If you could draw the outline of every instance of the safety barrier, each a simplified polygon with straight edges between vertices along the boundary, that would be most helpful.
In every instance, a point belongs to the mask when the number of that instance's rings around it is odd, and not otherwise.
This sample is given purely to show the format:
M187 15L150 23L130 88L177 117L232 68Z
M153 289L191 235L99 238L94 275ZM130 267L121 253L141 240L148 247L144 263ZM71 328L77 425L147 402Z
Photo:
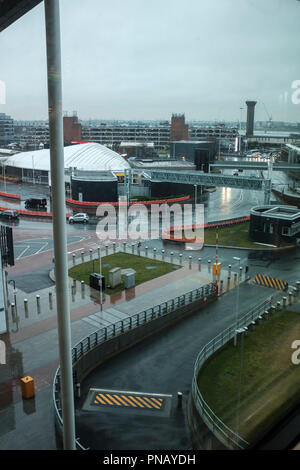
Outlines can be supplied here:
M66 203L71 206L76 206L82 209L96 209L100 206L105 207L113 206L114 207L119 207L119 205L123 205L127 203L123 202L95 202L81 201L73 200L69 198L66 198ZM128 206L139 204L146 205L170 203L174 203L183 202L189 200L191 196L184 196L176 198L155 200L145 201L130 201Z
M210 300L216 298L216 289L214 283L211 283L150 308L142 311L137 314L98 330L82 340L72 349L73 376L74 386L80 378L79 375L83 376L86 370L90 371L98 365L94 355L88 361L88 353L91 353L103 345L107 345L115 339L118 339L118 345L110 347L110 356L114 352L116 353L122 346L121 338L124 337L124 333L130 334L139 328L149 326L152 322L161 320L176 311L181 313L182 307L187 307L196 302L200 302L204 305ZM58 368L55 375L53 385L53 399L55 411L56 423L62 428L63 424L60 394L60 368ZM77 448L84 449L77 438L76 442ZM137 339L128 338L132 343L136 343ZM127 348L131 344L127 344ZM83 366L79 367L83 362Z
M243 315L239 317L237 323L229 327L223 331L202 348L195 362L193 379L192 384L192 398L197 411L207 426L218 439L226 446L233 449L245 449L249 444L248 442L228 427L213 411L206 403L198 387L198 377L201 368L208 358L229 342L236 334L236 330L247 327L260 317L264 317L266 311L270 309L272 305L272 300L276 300L279 296L275 294L274 296L257 304Z
M12 194L4 192L0 192L0 196L3 197L10 198L18 200L20 200L20 195L16 194Z

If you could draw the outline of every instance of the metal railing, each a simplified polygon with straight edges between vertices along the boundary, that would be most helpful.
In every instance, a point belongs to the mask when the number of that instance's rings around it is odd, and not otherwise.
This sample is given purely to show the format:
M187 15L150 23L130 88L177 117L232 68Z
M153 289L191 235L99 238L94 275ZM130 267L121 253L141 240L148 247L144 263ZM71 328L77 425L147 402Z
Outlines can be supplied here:
M248 327L252 322L256 321L259 317L263 317L266 311L270 309L273 301L280 297L280 292L265 300L260 302L238 318L237 322L226 329L219 334L203 347L197 357L194 368L194 372L192 384L192 397L197 410L209 429L217 436L219 440L229 447L235 449L245 449L249 444L246 440L229 428L212 410L207 404L199 390L198 385L198 376L201 368L205 361L224 345L234 338L237 329Z
M133 329L141 326L158 318L173 312L182 307L189 305L194 302L201 300L205 303L209 298L216 295L216 288L213 282L208 284L152 307L142 311L132 316L102 328L91 334L80 341L72 348L72 360L73 366L86 354L100 344L115 337ZM53 399L56 417L60 425L63 426L60 392L60 369L59 366L54 376L53 389ZM84 450L85 449L76 438L76 444L79 449Z

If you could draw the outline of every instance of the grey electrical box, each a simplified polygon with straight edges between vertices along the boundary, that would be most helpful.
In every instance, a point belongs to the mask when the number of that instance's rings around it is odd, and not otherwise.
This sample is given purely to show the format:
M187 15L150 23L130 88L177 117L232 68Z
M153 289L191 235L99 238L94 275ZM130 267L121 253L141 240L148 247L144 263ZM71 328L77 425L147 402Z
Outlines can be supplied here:
M126 289L131 288L135 286L135 272L132 272L124 274L124 281L125 287Z
M121 268L119 267L115 267L109 271L109 284L111 288L114 288L120 285L121 283Z

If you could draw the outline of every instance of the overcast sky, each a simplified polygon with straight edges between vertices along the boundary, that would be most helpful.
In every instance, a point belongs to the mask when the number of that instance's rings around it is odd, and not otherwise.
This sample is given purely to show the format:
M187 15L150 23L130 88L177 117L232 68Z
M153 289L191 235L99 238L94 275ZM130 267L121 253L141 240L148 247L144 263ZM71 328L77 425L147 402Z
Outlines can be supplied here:
M300 78L300 2L296 0L185 0L61 0L61 22L63 77L63 109L71 112L76 109L80 119L170 119L172 113L184 112L187 120L238 120L241 114L245 121L246 110L239 111L246 99L257 99L255 120L269 119L263 103L274 120L300 121L300 105L291 104L292 82ZM47 119L46 49L45 44L44 7L42 3L0 34L0 79L6 83L6 104L0 104L0 111L9 114L16 119Z

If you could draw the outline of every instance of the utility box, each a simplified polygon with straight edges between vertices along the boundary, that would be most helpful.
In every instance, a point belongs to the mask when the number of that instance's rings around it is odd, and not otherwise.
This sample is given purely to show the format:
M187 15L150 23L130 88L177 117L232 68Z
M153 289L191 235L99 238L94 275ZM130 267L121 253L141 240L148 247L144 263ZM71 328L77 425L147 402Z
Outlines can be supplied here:
M132 272L124 274L124 281L125 287L126 289L130 288L135 287L135 272Z
M34 389L34 381L32 377L28 376L21 379L22 398L28 399L33 398L35 394Z
M105 289L105 280L104 276L99 274L100 273L91 273L90 276L90 287L100 291L100 285L102 281L102 291L106 290Z
M115 267L109 271L109 282L110 288L114 288L120 285L122 281L121 280L121 268L119 267Z

